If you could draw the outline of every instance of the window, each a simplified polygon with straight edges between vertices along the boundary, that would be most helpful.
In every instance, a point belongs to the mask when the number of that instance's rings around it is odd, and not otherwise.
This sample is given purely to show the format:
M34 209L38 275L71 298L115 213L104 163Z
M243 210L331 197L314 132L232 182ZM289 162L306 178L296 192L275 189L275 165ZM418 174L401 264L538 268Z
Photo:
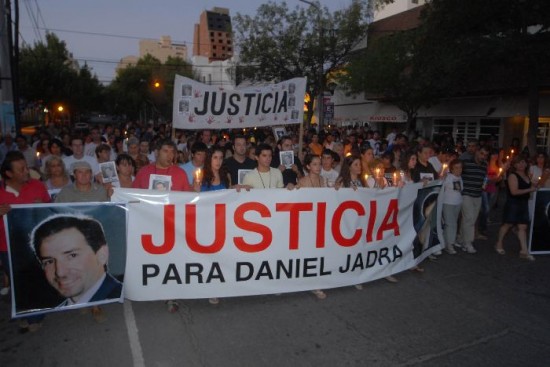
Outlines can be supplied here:
M215 48L218 46L214 45L212 47L213 49L217 49Z

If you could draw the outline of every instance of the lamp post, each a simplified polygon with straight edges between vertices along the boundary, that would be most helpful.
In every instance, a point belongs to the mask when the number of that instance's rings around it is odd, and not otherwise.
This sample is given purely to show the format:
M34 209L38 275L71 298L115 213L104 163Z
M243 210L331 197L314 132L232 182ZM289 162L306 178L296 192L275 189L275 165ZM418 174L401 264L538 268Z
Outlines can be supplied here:
M312 2L307 0L298 0L313 7L317 10L317 21L319 29L319 46L321 50L319 58L319 84L318 105L317 103L318 111L318 129L320 132L323 128L324 120L324 103L323 99L324 95L324 80L323 73L324 75L323 40L323 29L321 23L321 9L318 4Z

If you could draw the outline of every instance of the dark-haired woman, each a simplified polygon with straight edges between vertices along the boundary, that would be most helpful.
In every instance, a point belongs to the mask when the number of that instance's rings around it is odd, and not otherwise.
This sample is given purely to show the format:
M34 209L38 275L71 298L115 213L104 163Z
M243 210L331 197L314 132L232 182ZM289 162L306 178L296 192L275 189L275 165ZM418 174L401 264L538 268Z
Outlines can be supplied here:
M520 155L516 155L512 160L507 181L508 181L508 197L503 210L503 223L500 228L498 238L495 249L498 254L504 255L503 240L507 232L512 226L517 225L517 235L520 245L520 249L519 258L535 262L535 258L529 254L527 246L527 228L529 221L528 201L531 193L536 191L537 187L532 183L528 176L528 164L525 158Z

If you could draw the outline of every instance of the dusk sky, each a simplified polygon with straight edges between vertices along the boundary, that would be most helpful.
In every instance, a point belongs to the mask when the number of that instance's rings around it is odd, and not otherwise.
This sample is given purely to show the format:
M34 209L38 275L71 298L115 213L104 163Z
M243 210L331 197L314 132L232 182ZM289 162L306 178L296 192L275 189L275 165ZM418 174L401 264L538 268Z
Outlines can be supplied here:
M139 38L149 38L159 40L162 35L170 35L173 43L186 43L188 47L188 57L192 57L193 26L198 23L201 12L216 7L229 8L231 18L238 13L254 16L262 1L254 0L239 0L235 1L223 0L212 1L168 0L147 1L143 0L99 0L89 1L51 0L20 0L20 43L32 44L41 37L44 41L45 28L57 34L59 38L65 41L68 49L82 66L86 61L102 83L109 83L114 77L114 70L121 57L139 54ZM321 5L328 6L331 11L342 9L350 4L352 0L321 0ZM297 5L307 7L308 5L295 0L288 0L287 3L292 10ZM32 21L28 8L30 8L37 22ZM37 30L34 25L36 22L41 29ZM39 6L39 13L37 9L37 2ZM87 33L101 33L96 35Z

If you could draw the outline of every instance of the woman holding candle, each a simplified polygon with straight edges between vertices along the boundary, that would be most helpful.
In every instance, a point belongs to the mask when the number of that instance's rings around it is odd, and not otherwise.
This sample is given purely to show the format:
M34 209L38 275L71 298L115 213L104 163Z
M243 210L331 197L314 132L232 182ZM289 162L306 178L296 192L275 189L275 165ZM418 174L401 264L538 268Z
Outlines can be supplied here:
M320 175L322 166L321 159L318 155L309 154L304 157L303 165L308 175L301 177L298 181L297 188L321 188L325 187L325 180ZM324 291L319 289L317 289L312 291L312 292L319 300L323 300L327 297Z
M361 158L356 155L351 155L345 157L339 176L336 181L336 185L335 186L337 189L341 187L348 188L352 188L356 189L360 187L366 187L366 183L365 180L368 179L368 175L362 176Z
M225 167L222 165L224 157L224 149L219 146L214 146L208 149L203 169L197 168L194 173L194 182L193 186L195 191L200 192L204 192L228 189L231 185L230 176ZM219 298L210 298L209 303L214 305L219 303Z
M462 172L462 161L455 159L449 163L449 170L443 182L443 207L442 211L444 224L444 236L446 244L445 250L452 255L456 254L455 246L457 234L460 213L462 205L462 194L463 184L461 176Z
M527 162L521 155L517 155L512 159L508 181L508 197L503 210L503 223L500 228L497 242L495 248L496 252L500 255L504 255L503 242L504 237L508 231L512 226L517 225L517 235L520 246L519 258L535 262L535 258L529 254L527 246L527 227L529 223L528 202L530 194L536 190L537 186L533 185L527 174L528 170L528 166Z
M360 153L361 160L362 174L363 176L367 175L371 176L375 176L373 171L371 171L371 164L374 160L375 159L374 155L374 151L372 147L369 146L371 145L366 144L361 146Z

